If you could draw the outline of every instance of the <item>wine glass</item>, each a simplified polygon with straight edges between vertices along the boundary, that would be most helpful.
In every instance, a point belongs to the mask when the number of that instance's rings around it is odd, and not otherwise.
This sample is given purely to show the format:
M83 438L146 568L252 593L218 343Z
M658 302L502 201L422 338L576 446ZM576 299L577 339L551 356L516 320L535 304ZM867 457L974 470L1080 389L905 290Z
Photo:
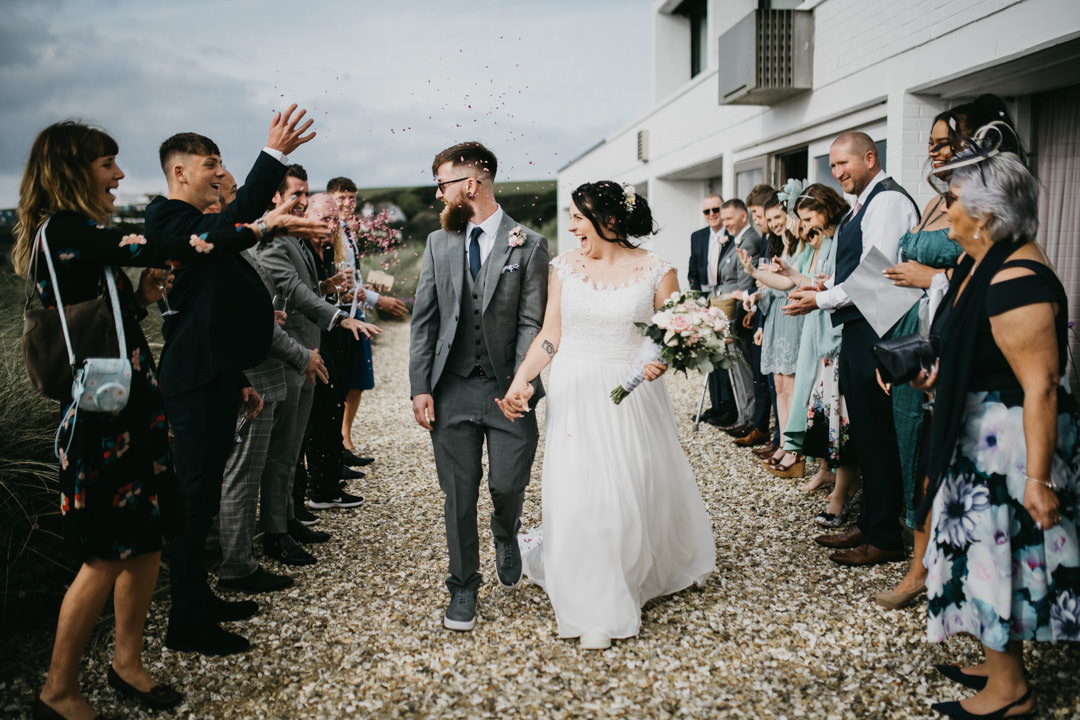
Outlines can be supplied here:
M172 309L167 299L167 280L168 276L171 271L171 268L167 267L161 276L158 283L158 287L161 292L161 301L165 309L161 314L164 317L171 316L179 313L177 311Z

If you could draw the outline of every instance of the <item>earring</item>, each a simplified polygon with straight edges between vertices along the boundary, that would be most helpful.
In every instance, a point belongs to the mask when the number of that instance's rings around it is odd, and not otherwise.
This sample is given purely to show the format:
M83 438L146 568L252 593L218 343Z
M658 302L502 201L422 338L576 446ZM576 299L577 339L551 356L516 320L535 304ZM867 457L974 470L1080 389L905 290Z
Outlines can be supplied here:
M979 229L977 229L974 234L974 235L973 239L978 240L979 238Z

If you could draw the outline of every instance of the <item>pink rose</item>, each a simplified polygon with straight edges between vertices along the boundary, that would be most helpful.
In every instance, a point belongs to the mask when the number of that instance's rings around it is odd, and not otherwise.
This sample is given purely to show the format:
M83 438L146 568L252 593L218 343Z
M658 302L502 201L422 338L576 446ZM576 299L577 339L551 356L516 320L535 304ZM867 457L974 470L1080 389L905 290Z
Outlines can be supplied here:
M671 329L677 332L682 332L690 329L693 325L692 321L687 315L681 314L677 314L672 317L670 329Z

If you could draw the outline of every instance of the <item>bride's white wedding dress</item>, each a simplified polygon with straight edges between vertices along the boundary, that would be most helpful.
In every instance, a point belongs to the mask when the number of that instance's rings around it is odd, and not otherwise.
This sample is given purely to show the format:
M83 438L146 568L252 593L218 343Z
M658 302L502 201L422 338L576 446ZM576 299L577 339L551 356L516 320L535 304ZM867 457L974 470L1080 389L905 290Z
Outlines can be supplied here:
M577 250L558 256L551 264L561 283L561 339L547 382L546 437L542 486L542 529L520 536L525 576L545 589L554 607L560 637L576 637L589 632L620 639L638 634L643 603L703 581L715 570L715 548L709 519L690 466L678 440L672 404L663 379L642 383L617 406L608 395L635 370L634 355L643 340L634 322L648 322L654 312L654 296L661 279L671 267L651 253L645 254L630 281L617 288L596 288L587 277L572 268L570 258Z

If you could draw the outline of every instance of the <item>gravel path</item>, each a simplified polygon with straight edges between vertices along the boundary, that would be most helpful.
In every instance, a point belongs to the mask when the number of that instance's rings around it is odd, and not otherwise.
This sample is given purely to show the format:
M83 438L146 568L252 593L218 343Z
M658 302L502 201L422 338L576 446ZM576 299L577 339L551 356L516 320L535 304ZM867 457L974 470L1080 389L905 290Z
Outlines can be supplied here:
M318 527L334 534L330 543L312 548L320 562L313 566L288 570L298 581L290 590L258 597L262 613L234 627L252 640L252 651L221 660L164 649L165 603L161 592L150 611L146 655L154 673L188 692L188 701L169 716L187 718L576 718L580 717L745 718L930 718L932 701L961 698L966 691L935 674L934 662L971 662L980 656L974 640L956 638L940 646L925 643L925 604L895 613L873 604L873 594L896 583L905 571L899 563L867 569L837 568L811 540L819 530L809 519L823 507L824 495L807 496L796 490L797 480L778 480L756 465L754 457L708 425L692 434L688 417L698 398L700 376L666 378L678 410L680 435L712 517L717 547L717 572L705 586L651 602L644 610L641 634L602 653L581 651L576 643L556 638L553 613L541 589L526 584L511 592L492 586L490 532L481 521L486 583L481 587L478 623L473 633L453 633L440 626L446 600L442 507L428 435L413 422L407 387L408 326L391 322L375 348L376 389L365 394L361 409L371 431L358 434L358 447L378 460L352 489L367 498L362 508L324 513ZM1080 647L1027 644L1026 661L1043 717L1080 718L1077 675ZM99 631L83 664L84 689L99 712L130 717L157 717L119 699L104 683L111 638ZM27 705L43 678L48 655L40 654L15 678L0 678L0 716L29 717ZM526 528L540 521L539 459L522 520ZM482 500L481 517L490 512L490 500Z

